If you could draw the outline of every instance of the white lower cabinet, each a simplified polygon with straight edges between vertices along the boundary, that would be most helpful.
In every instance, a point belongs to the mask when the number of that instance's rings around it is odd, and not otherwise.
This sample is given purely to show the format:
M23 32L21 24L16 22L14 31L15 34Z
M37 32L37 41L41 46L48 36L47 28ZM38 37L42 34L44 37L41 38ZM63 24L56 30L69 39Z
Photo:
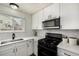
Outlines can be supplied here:
M0 56L15 56L15 53L11 50L13 49L7 49L9 50L5 50L1 52L0 51Z
M37 57L38 55L38 42L37 38L34 42L34 53Z
M10 44L12 45L1 46L0 49L0 56L15 56L14 45L16 44Z
M32 54L33 52L33 39L30 39L25 41L19 42L18 42L11 44L3 46L0 46L0 56L28 56Z
M70 51L64 49L58 48L58 56L79 56L79 54L74 53Z
M34 40L32 39L28 40L27 41L27 45L28 51L27 49L28 56L34 53Z
M25 42L16 43L15 52L16 50L16 56L27 56L27 41L23 41Z

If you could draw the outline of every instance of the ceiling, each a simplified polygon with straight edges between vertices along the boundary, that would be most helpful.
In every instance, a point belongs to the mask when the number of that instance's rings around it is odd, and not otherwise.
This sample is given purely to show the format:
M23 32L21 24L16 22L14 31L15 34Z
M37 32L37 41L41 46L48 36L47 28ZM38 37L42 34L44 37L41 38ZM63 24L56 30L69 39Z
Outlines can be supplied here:
M18 6L19 4L19 9L18 10L23 12L26 13L32 14L48 6L52 4L53 3L17 3ZM2 5L10 8L9 3L0 3L0 5Z

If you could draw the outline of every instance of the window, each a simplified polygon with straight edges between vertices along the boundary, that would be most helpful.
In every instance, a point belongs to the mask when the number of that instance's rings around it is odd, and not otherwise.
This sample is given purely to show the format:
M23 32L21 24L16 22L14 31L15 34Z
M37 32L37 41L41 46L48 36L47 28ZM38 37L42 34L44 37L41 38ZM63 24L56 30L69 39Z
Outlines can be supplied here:
M0 32L3 32L1 31L5 32L10 31L8 32L13 31L17 31L15 32L20 31L24 31L24 26L25 22L24 24L24 18L16 17L3 14L0 14Z

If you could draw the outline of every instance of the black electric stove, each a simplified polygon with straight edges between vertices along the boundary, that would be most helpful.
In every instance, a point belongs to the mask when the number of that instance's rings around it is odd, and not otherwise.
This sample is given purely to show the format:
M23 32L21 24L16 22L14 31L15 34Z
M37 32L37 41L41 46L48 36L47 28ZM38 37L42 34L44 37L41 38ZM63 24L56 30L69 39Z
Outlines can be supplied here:
M38 43L38 56L57 56L57 46L62 40L62 34L52 33L46 33L46 34L45 38L39 40Z

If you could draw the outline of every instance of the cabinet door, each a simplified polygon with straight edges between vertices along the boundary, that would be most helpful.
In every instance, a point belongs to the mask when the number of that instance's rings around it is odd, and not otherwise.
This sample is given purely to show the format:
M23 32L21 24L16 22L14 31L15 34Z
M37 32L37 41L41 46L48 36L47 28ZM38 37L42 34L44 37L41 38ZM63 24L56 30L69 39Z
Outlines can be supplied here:
M16 44L16 49L15 47L16 52L16 56L27 56L27 48L26 41L24 42L25 41L17 43Z
M32 17L32 29L37 29L38 25L38 14L33 14Z
M0 47L0 56L15 56L14 45L15 44L11 44L9 45L8 45Z
M49 6L45 8L44 9L44 17L43 21L48 20L48 19L51 15L51 7Z
M56 4L53 4L50 6L51 10L51 14L52 18L58 18L60 15L59 8L60 10L60 4L58 3L54 3Z
M59 3L54 3L56 4L53 4L49 6L44 9L44 19L42 20L48 20L52 18L52 19L55 18L59 17Z
M79 54L74 53L70 51L64 49L58 48L58 56L79 56Z
M43 15L43 11L42 10L38 12L34 14L33 13L32 20L32 29L42 29L42 25Z
M43 15L43 11L42 10L38 12L38 23L37 21L38 25L37 29L44 29L42 27Z
M79 22L78 24L79 20L79 15L78 17L79 13L79 4L73 3L64 3L60 5L61 7L61 12L60 10L61 14L61 23L62 29L79 29Z
M34 41L35 40L31 39L27 41L27 46L28 51L27 54L28 52L28 56L32 54L34 51Z
M15 53L12 48L8 49L5 50L1 51L0 52L0 56L15 56Z
M59 48L57 50L57 55L59 56L63 56L63 50Z
M35 39L34 44L34 53L37 57L38 53L38 41L39 40Z

